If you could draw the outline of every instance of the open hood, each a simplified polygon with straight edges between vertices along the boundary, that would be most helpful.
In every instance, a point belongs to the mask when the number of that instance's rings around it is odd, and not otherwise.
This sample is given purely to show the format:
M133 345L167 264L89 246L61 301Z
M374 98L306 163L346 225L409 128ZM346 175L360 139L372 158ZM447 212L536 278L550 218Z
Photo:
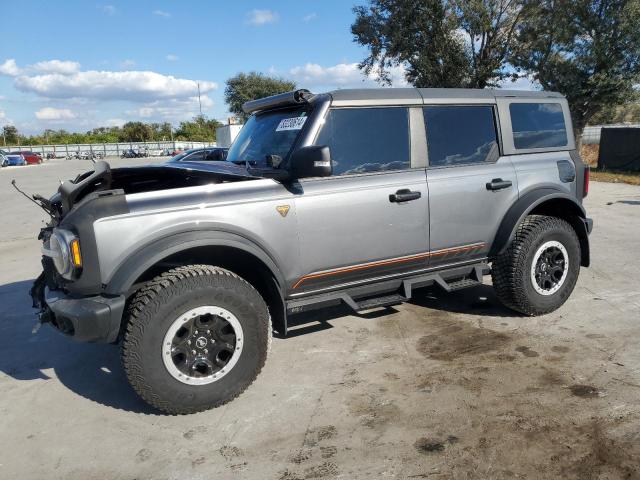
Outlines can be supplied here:
M60 186L57 194L51 200L60 204L61 214L65 214L86 195L93 192L111 190L120 190L127 194L203 185L207 184L250 180L260 178L248 172L244 166L223 161L213 162L170 162L158 164L111 169L107 162L102 161L95 164L95 169L80 175L75 179L63 182Z

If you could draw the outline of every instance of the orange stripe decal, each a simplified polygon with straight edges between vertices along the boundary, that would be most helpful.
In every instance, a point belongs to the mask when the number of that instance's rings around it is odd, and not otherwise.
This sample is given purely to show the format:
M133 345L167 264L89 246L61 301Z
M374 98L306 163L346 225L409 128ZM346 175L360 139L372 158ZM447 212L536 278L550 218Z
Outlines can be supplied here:
M477 243L459 247L447 248L408 256L378 261L330 270L306 275L302 277L291 288L296 289L305 281L318 278L367 269L375 267L408 262L415 260L425 259L436 256L446 255L452 253L458 253L471 250L479 249L485 246L485 243Z

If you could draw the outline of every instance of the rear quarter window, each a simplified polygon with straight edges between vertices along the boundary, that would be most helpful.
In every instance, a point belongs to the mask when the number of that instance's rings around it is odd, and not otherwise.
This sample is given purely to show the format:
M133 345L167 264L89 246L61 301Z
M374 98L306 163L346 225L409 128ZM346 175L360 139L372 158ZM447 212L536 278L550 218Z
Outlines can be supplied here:
M563 111L560 103L511 103L509 106L515 149L529 149L563 147L568 143Z

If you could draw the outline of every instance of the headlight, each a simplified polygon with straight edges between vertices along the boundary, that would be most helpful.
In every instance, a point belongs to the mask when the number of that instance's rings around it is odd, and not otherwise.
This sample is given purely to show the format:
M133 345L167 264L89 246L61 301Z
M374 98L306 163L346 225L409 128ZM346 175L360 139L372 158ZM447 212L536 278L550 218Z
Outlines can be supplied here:
M48 245L43 247L43 254L51 258L58 273L65 278L71 279L74 273L82 268L82 259L79 241L75 235L67 230L55 229L49 239Z

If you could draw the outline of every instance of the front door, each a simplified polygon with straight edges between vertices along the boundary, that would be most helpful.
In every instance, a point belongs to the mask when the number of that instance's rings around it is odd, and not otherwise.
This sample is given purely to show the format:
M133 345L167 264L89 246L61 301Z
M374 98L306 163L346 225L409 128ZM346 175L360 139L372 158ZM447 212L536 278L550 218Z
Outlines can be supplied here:
M423 108L429 154L427 178L429 188L431 261L433 266L454 264L486 257L500 223L508 209L518 198L517 176L509 157L500 156L497 138L494 105L469 105L465 106L428 106Z
M350 108L329 110L315 144L330 146L334 173L332 177L300 180L301 193L295 198L299 237L300 276L290 286L292 295L320 291L339 286L351 286L375 280L388 278L424 268L428 262L428 193L424 168L412 168L409 129L409 115L407 108Z

